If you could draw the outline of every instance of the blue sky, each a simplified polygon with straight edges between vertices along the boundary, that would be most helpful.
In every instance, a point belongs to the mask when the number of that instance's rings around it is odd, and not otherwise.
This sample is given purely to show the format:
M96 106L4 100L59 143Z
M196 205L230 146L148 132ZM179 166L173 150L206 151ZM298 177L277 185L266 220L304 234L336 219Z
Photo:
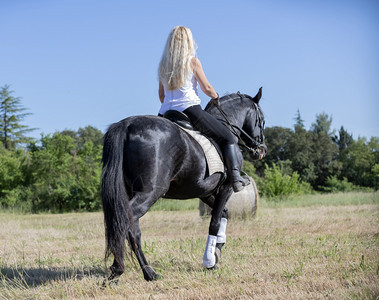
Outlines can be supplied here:
M333 117L332 127L337 130L343 125L355 138L379 136L379 4L378 0L292 0L284 1L226 0L208 1L201 0L183 1L59 0L0 0L0 86L11 85L14 95L22 98L22 104L33 114L25 119L25 124L38 129L31 134L38 139L41 133L47 134L66 129L74 129L91 125L103 131L111 124L131 115L156 114L159 108L157 68L168 33L174 25L184 25L191 28L198 46L198 54L209 80L220 95L238 91L253 95L263 85L263 96L261 104L266 116L266 126L281 126L291 128L298 109L308 129L315 120L315 115L324 112ZM209 99L200 93L203 108Z

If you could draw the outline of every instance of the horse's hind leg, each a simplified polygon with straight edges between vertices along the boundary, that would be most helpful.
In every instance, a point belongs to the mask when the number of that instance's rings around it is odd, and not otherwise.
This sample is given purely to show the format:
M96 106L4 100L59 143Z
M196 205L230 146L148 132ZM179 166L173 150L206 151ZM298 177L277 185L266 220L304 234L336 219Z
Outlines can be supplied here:
M117 281L118 278L123 274L125 269L124 258L124 253L122 252L118 253L113 253L114 255L114 260L112 266L110 267L111 273L111 274L108 279L108 281Z
M136 256L143 273L145 281L150 281L159 279L161 276L155 273L154 271L149 265L145 257L141 247L141 233L138 220L135 221L136 229L136 237L135 235L136 240L136 244L137 246L134 252Z
M141 247L141 233L138 219L134 221L136 230L135 234L129 231L129 238L133 246L132 249L133 253L135 254L144 275L144 279L147 281L155 280L160 278L160 276L154 272L152 268L148 264ZM112 281L117 282L118 278L123 274L125 269L124 258L124 253L125 249L124 248L117 251L113 252L114 258L113 264L110 268L111 274L108 279L108 281ZM103 283L106 285L106 282Z
M125 238L120 238L118 242L116 243L118 247L112 247L111 253L113 254L114 258L112 266L110 267L111 273L111 274L103 283L103 287L107 286L108 282L112 282L116 283L118 282L118 278L124 273L125 269L124 259L125 243Z
M137 191L133 197L130 202L133 213L135 230L134 234L130 236L130 238L136 246L132 249L135 254L144 276L144 280L149 281L156 280L162 277L157 274L154 271L149 265L142 250L141 243L141 232L139 224L139 220L150 208L160 197L168 188L164 189L161 187L159 191L151 190L147 192L143 191L144 189L148 189L148 185L139 186L135 185L135 188Z

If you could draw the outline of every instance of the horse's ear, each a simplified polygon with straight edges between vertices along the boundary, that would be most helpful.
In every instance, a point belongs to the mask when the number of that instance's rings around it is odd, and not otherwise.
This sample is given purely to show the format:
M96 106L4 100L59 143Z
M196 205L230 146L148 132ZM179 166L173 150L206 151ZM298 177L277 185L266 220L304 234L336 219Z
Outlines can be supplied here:
M262 94L262 87L260 87L258 92L254 98L253 97L253 101L257 104L258 104L261 98Z

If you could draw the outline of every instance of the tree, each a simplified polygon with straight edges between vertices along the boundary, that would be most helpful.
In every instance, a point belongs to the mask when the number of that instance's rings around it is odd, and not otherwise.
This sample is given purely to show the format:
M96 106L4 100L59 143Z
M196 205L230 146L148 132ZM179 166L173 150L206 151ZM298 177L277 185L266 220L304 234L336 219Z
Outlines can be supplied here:
M270 167L274 163L278 163L287 159L288 159L287 153L288 151L288 143L292 135L292 131L288 128L287 128L277 126L273 127L265 128L265 142L268 148L268 152L264 160Z
M12 193L17 186L21 184L23 176L21 168L23 155L22 151L10 151L6 150L0 142L0 202L0 206L8 207L16 204L17 200L13 196L12 198Z
M87 126L83 128L79 128L78 131L75 131L67 129L60 132L61 135L63 135L71 137L77 145L79 149L83 148L85 143L92 142L95 147L104 145L103 144L103 133L98 129L92 126Z
M77 132L73 131L75 130L66 129L64 130L60 132L58 132L62 135L71 137L74 141L77 141Z
M332 139L336 145L338 154L337 155L337 159L332 163L336 166L338 166L338 170L335 171L333 175L336 179L345 180L347 180L347 175L344 171L344 167L349 159L349 149L351 145L352 145L354 141L352 135L347 132L344 128L342 125L338 133L339 137L335 136ZM329 185L332 182L329 178Z
M313 186L317 188L324 185L328 177L339 172L342 167L337 160L338 152L337 145L333 142L334 134L334 130L331 129L332 119L327 113L316 114L316 121L312 124L310 133L312 134L312 151L312 155L314 166L314 171L317 179L313 182Z
M313 184L315 188L318 188L325 185L328 177L335 174L338 176L343 166L337 161L338 153L337 145L333 142L331 137L324 131L320 131L317 133L313 133L313 159L315 170L316 179Z
M313 149L313 144L312 133L305 130L303 127L295 125L295 130L288 142L287 153L287 159L291 160L291 165L292 169L298 173L302 181L307 181L313 185L316 179L314 160Z
M79 139L78 142L79 146L83 147L85 143L92 142L95 147L104 145L103 144L103 133L98 129L92 126L86 126L86 127L78 129L78 135Z
M295 124L295 129L298 126L304 129L305 128L304 125L304 120L301 118L300 111L298 108L297 113L294 119L296 123Z
M372 137L369 142L364 138L359 137L357 141L353 141L349 148L347 149L347 153L345 158L343 162L343 175L350 181L357 185L378 188L379 170L379 137Z
M352 143L353 142L353 138L351 134L350 134L345 130L343 126L342 125L339 131L339 135L338 139L336 136L334 139L338 147L338 149L340 152L340 153L349 147Z
M331 136L335 133L331 130L332 118L332 117L325 113L321 113L316 115L316 122L312 124L311 129L313 132L317 134L321 132L324 132L326 135Z
M29 139L24 134L33 130L34 130L25 125L21 125L21 121L28 115L31 113L23 113L26 109L21 106L21 98L11 96L14 92L9 90L11 86L6 85L0 89L0 139L6 149L14 148L16 144L21 142L25 142Z
M101 146L94 146L92 142L87 142L79 149L73 138L68 135L64 135L56 132L53 136L46 136L41 139L41 148L33 147L29 169L29 174L30 178L28 182L30 190L29 199L32 203L32 209L36 211L44 210L57 211L61 212L75 210L96 210L100 208L100 184L101 162Z

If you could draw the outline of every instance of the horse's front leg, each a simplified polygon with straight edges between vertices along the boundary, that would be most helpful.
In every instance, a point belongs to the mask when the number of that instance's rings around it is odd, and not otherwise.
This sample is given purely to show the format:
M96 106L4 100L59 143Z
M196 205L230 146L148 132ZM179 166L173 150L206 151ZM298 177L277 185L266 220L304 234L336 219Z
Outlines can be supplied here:
M226 230L228 218L228 209L225 207L224 207L221 218L220 223L219 229L217 235L216 245L215 254L216 260L216 264L220 261L222 248L225 245L226 241Z
M232 194L232 190L230 186L224 186L220 191L216 198L213 204L212 215L210 224L209 229L209 233L207 241L206 247L203 258L203 266L208 269L212 269L216 268L216 264L221 254L221 249L224 244L226 240L226 233L225 235L227 220L227 210L224 211L226 202ZM215 256L217 251L217 257Z

